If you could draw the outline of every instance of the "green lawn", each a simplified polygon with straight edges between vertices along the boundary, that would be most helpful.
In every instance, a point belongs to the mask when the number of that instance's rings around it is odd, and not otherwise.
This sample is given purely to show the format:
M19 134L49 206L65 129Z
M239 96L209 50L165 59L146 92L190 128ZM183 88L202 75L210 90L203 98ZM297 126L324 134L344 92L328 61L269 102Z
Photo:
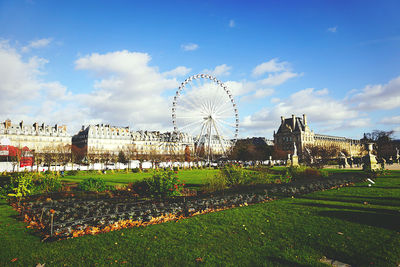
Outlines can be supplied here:
M66 176L62 178L62 182L79 182L90 177L93 178L101 178L105 180L107 184L112 185L125 185L129 183L141 180L146 177L150 177L153 173L152 171L148 172L135 173L131 172L130 173L120 172L113 173L108 170L106 174L90 173L91 174L84 172L80 174L72 176ZM199 170L196 169L192 170L178 170L178 178L185 181L187 184L200 185L204 184L206 178L214 175L219 171L212 169L207 169Z
M23 223L14 219L17 213L2 200L0 204L0 266L34 266L38 263L44 263L48 266L84 266L121 264L143 266L186 266L202 264L212 266L326 266L318 261L324 256L356 266L398 266L400 262L400 171L392 171L390 175L381 177L376 180L376 185L368 187L366 182L349 187L313 193L297 198L288 198L194 217L176 222L172 222L140 228L127 229L94 236L88 236L48 243L41 243L39 238Z

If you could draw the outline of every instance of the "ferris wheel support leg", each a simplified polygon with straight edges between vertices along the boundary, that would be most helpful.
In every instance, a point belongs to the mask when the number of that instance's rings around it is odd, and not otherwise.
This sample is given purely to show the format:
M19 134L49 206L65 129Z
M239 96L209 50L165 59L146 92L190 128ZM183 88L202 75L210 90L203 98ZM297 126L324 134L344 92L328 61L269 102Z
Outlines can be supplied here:
M213 125L218 137L219 141L221 145L222 150L224 154L224 156L228 157L227 156L227 153L224 146L222 141L221 139L221 135L220 135L215 123L215 121L213 121Z
M209 166L210 166L210 162L211 150L212 152L211 148L211 144L212 128L212 124L210 120L209 123L209 131L208 150L209 150L208 157Z

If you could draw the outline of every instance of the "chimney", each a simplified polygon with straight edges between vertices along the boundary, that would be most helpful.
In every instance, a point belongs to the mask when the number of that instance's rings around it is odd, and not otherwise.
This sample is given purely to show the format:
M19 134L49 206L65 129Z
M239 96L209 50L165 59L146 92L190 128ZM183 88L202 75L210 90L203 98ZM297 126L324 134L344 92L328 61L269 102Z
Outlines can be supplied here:
M5 127L7 130L10 126L11 128L11 120L7 119L5 122Z
M295 127L295 116L296 115L292 114L292 128L294 131Z
M307 118L305 114L303 114L303 122L306 127L307 125Z
M285 117L281 116L281 124L284 124L284 118Z
M38 132L38 128L39 126L37 122L36 121L33 125L33 127L34 127L36 132Z
M23 128L23 120L21 120L20 125L21 131Z

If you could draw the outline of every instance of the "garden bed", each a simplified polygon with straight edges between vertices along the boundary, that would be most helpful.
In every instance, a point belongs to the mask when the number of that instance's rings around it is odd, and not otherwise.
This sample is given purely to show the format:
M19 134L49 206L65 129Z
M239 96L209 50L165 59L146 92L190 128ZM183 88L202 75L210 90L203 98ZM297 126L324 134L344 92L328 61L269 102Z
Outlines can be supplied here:
M123 228L142 226L176 220L190 216L268 201L280 197L300 195L316 191L351 185L360 180L348 175L334 175L327 178L297 181L286 184L274 184L240 187L225 191L188 197L176 197L163 200L143 199L130 192L104 193L78 194L73 192L68 192L28 197L24 201L11 203L28 224L28 228L36 228L44 240L55 240L81 236L87 234L94 234L111 231Z

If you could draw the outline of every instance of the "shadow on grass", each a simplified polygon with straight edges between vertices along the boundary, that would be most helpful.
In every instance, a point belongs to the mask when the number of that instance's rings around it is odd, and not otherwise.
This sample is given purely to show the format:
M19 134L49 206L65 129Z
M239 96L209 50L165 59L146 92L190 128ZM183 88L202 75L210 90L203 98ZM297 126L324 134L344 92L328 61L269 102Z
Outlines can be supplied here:
M331 201L347 203L362 204L363 202L367 202L370 204L382 205L387 206L400 206L400 198L396 197L372 197L354 196L338 195L334 197L328 197L302 196L297 198L301 199L316 200L327 201Z
M368 225L370 226L388 229L389 230L400 231L400 225L399 227L400 217L400 213L396 214L387 214L371 212L351 211L322 211L317 214L322 216L338 218L339 219L344 220L355 223Z
M347 221L376 227L385 228L391 230L400 231L400 212L397 210L382 209L362 207L347 206L335 205L331 204L311 203L292 203L295 205L300 205L305 206L323 208L338 209L340 210L333 210L317 211L316 214L332 218L336 218Z
M296 262L291 261L284 259L276 257L266 257L266 259L265 260L274 265L268 265L271 266L290 266L305 267L309 265L303 265Z
M384 186L375 186L374 184L373 188L386 189L400 189L400 187L396 187ZM352 187L357 188L372 188L368 186L367 185L363 186L364 185L360 185L356 186L352 186Z

